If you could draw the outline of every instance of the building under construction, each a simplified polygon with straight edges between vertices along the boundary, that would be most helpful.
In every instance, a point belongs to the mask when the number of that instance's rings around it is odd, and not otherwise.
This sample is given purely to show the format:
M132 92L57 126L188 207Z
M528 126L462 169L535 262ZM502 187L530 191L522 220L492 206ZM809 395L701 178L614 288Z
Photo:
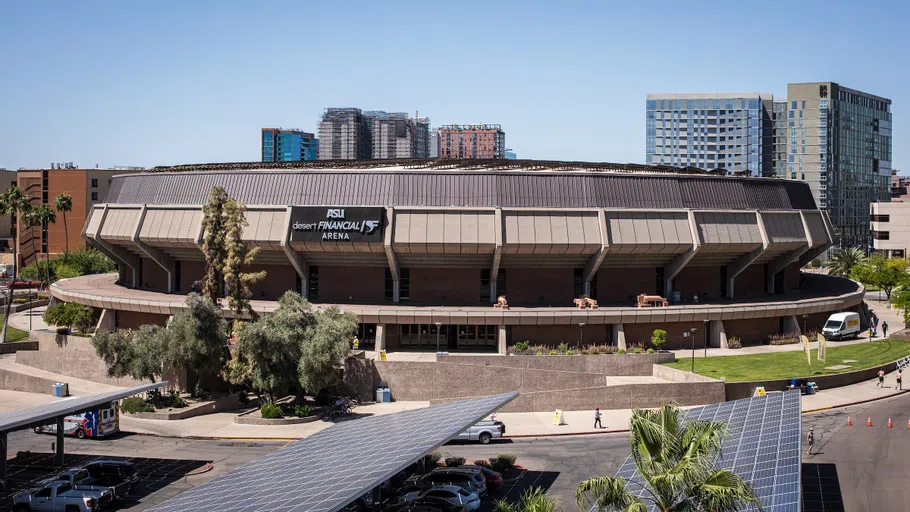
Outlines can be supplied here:
M358 160L369 159L370 155L369 149L364 143L366 129L364 116L360 108L327 108L323 114L319 126L319 160Z
M410 118L407 113L390 113L383 111L362 111L356 108L330 108L325 111L320 124L320 160L332 159L349 160L429 158L430 154L429 141L429 118L424 117Z
M440 158L471 159L500 159L505 158L505 135L499 124L474 124L472 125L445 125L439 129L439 145L438 154Z

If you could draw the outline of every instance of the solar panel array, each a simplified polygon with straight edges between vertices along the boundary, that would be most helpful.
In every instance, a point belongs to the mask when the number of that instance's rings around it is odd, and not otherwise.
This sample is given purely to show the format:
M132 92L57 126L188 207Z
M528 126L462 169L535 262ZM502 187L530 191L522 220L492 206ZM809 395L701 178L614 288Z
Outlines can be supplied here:
M0 432L6 432L43 424L58 417L74 414L117 400L158 388L167 386L168 382L164 381L120 390L61 400L51 403L8 412L0 414Z
M217 510L221 512L299 511L328 512L337 511L406 468L429 452L455 437L467 428L517 397L519 393L507 393L402 412L342 422L302 440L293 443L213 480L185 492L155 508L153 512L185 512Z
M751 484L765 512L800 512L801 430L801 394L799 390L785 392L715 404L686 411L685 420L721 421L727 423L730 435L723 443L721 452L715 462L715 466L722 469L730 469ZM643 479L637 474L634 461L630 455L617 474L635 483L626 488L640 497L646 495ZM751 506L744 510L753 511L758 509ZM658 510L654 506L648 510Z

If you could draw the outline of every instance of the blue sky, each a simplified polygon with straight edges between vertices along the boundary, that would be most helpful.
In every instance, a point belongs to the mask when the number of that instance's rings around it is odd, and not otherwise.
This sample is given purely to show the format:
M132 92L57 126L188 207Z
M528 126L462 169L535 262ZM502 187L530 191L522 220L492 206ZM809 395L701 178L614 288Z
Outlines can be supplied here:
M451 123L500 123L505 131L507 144L523 158L626 162L644 162L645 97L648 92L702 92L753 91L785 96L787 83L828 80L893 99L894 124L893 166L909 174L907 118L910 9L905 2L785 1L748 2L648 1L635 2L349 1L175 1L135 2L4 1L0 19L0 168L47 166L51 161L72 161L84 167L258 160L261 127L282 126L315 131L319 114L330 105L427 114L435 126Z

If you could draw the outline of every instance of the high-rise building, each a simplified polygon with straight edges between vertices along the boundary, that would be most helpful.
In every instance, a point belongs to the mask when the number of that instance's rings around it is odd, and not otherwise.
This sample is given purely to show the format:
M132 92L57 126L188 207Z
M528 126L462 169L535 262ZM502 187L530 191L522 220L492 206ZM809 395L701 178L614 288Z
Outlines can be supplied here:
M430 132L429 147L429 158L439 158L439 146L440 142L438 129L434 129Z
M710 170L720 168L736 173L756 177L773 175L772 138L772 95L755 93L713 94L648 94L646 104L646 162L653 165L692 166Z
M370 154L370 159L388 159L429 158L429 131L430 119L425 117L411 118L405 113L389 113L382 111L367 111L363 114L366 121L366 130L364 140L369 140Z
M444 125L439 130L439 158L468 159L502 159L505 155L505 133L498 124L476 124L472 125Z
M517 159L517 153L510 149L507 149L504 154L504 158L506 159L515 160Z
M314 134L298 130L277 128L262 128L261 133L261 156L263 162L309 161L317 159L318 151L318 141Z
M414 146L412 154L412 158L419 158L423 159L431 157L430 119L427 117L416 117L411 119L414 132Z
M787 163L787 129L788 125L787 102L784 100L773 100L772 123L772 163L773 175L778 176L784 176L786 171Z
M370 152L369 146L364 143L366 128L363 113L360 108L327 108L323 114L319 126L319 160L334 159L359 160L368 159Z
M841 247L872 247L868 204L877 201L888 201L890 193L892 145L892 129L891 100L848 88L832 82L788 84L787 100L788 104L787 168L783 177L802 180L807 182L819 206L828 210L831 221L838 233Z

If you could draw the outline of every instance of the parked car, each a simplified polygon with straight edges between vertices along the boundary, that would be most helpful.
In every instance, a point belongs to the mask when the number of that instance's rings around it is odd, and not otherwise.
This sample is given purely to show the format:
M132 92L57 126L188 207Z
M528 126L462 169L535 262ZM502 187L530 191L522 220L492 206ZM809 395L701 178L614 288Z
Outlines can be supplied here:
M100 510L106 505L103 493L99 491L73 489L70 483L63 481L49 481L36 487L18 493L13 496L13 507L16 512L89 512Z
M472 512L480 507L480 498L478 494L467 490L459 486L453 485L443 485L424 490L411 492L402 497L398 504L404 505L411 503L437 508L439 499L447 502L451 505L458 505L463 506L466 512ZM436 505L432 504L436 501Z
M468 469L454 468L439 468L428 474L419 477L415 477L411 479L412 486L418 490L425 490L434 487L445 485L454 485L482 496L487 493L486 481L482 473Z
M501 474L487 467L476 465L468 465L466 464L458 467L480 471L484 477L486 481L488 489L495 490L501 487L503 483L503 479Z
M92 478L101 485L112 487L116 498L122 498L127 496L132 490L140 485L140 478L135 466L131 463L125 461L107 460L98 460L84 466L84 470L87 471Z
M98 480L94 478L85 469L79 468L74 469L69 469L61 472L52 480L67 482L75 491L96 491L102 493L106 500L112 501L115 497L115 487L109 485L105 485Z
M500 438L505 435L506 429L504 423L500 421L483 420L477 423L460 433L456 439L463 440L477 440L484 444L489 444L493 438Z

